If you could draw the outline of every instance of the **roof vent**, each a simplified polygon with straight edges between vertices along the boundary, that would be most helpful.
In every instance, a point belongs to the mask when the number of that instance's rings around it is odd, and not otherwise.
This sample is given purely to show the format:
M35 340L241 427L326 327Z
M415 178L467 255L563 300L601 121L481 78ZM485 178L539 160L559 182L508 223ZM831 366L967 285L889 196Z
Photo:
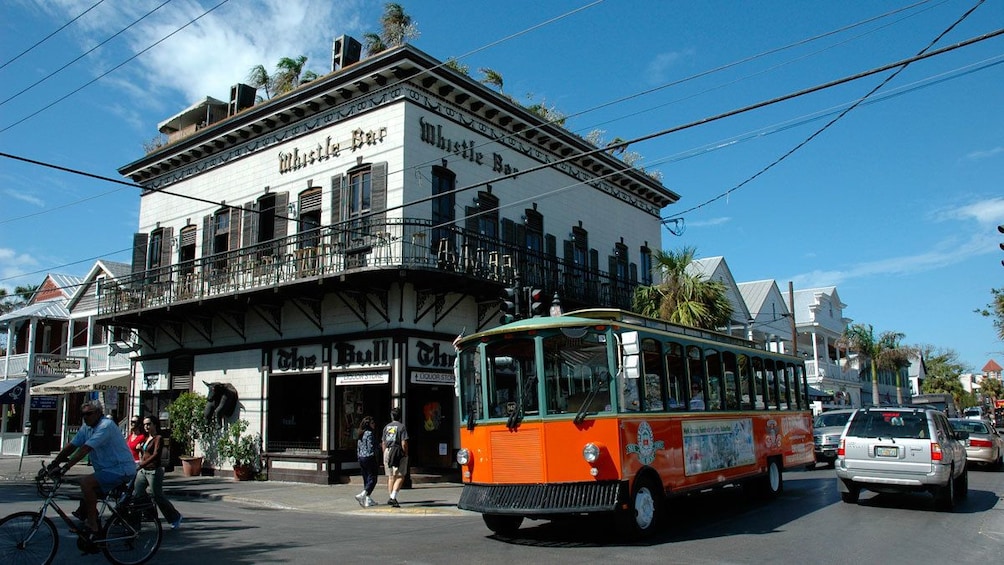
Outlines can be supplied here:
M355 39L349 36L344 35L337 38L333 41L332 56L332 72L336 71L340 69L360 61L362 49L361 43Z
M233 116L245 109L253 106L255 102L256 90L254 87L245 84L239 83L232 86L230 90L230 98L228 110L228 116Z

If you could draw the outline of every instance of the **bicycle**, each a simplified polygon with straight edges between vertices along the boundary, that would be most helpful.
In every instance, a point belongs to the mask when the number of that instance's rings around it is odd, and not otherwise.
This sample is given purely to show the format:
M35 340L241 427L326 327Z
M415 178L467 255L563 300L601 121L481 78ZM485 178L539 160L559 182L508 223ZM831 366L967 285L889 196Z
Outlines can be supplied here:
M77 545L85 554L101 552L112 563L118 565L138 565L150 560L159 548L164 534L153 499L134 500L132 493L133 479L116 487L99 498L99 533L90 532L83 524L77 524L64 512L55 499L57 492L64 483L62 473L47 471L44 463L35 478L36 487L43 501L38 511L21 511L9 515L0 520L0 562L6 565L23 564L49 564L55 558L59 544L59 536L54 521L46 514L52 508L69 528L70 532L78 536Z

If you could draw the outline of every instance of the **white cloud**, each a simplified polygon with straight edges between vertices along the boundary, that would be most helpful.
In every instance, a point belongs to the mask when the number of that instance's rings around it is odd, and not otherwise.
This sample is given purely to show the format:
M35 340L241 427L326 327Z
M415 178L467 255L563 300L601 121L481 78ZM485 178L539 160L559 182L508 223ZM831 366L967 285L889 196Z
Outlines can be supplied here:
M693 50L684 50L675 52L661 53L657 55L649 62L646 74L649 82L653 84L661 84L667 82L669 70L677 65L680 61L693 55Z
M13 249L0 247L0 283L10 290L18 284L29 284L27 277L22 281L13 280L19 278L30 272L37 270L39 264L33 256L23 253L19 253ZM38 284L37 280L36 282L30 284Z
M945 268L949 268L974 256L992 252L995 247L990 241L990 234L978 233L972 235L968 240L960 241L954 239L943 241L929 251L912 255L893 257L851 265L844 269L824 271L818 270L791 276L797 287L804 288L837 285L851 279L890 275L895 276L910 275Z
M936 213L936 218L942 220L955 220L964 221L975 220L982 226L992 226L1004 221L1004 197L996 197L974 202L968 204L945 210L940 211Z
M991 158L1004 154L1004 146L999 146L988 150L972 151L964 157L969 160L979 160Z
M9 189L4 190L4 192L8 197L28 203L40 207L45 207L45 202L39 198L38 198L33 195L27 194Z
M700 221L687 222L687 227L711 227L725 224L732 221L732 217L718 217Z

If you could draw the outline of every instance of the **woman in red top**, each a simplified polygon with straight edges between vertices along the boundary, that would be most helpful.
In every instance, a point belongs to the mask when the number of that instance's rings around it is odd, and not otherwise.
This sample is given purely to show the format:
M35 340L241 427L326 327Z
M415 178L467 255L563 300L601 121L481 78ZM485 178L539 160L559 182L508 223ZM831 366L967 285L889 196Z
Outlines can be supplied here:
M126 438L126 442L138 467L141 456L140 448L146 438L143 428L143 420L138 416L134 416L131 421L131 428Z

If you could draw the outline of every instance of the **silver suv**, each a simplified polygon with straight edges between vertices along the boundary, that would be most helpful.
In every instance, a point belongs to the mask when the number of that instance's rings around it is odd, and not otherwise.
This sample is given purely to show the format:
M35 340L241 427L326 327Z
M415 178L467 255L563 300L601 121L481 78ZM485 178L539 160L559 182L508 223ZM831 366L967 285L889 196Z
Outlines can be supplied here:
M928 406L860 408L853 413L841 437L837 453L836 471L838 489L844 502L857 503L861 488L880 493L926 491L934 495L937 508L944 510L953 510L957 500L966 496L968 491L967 457L965 447L959 440L967 439L968 433L954 431L943 413Z

